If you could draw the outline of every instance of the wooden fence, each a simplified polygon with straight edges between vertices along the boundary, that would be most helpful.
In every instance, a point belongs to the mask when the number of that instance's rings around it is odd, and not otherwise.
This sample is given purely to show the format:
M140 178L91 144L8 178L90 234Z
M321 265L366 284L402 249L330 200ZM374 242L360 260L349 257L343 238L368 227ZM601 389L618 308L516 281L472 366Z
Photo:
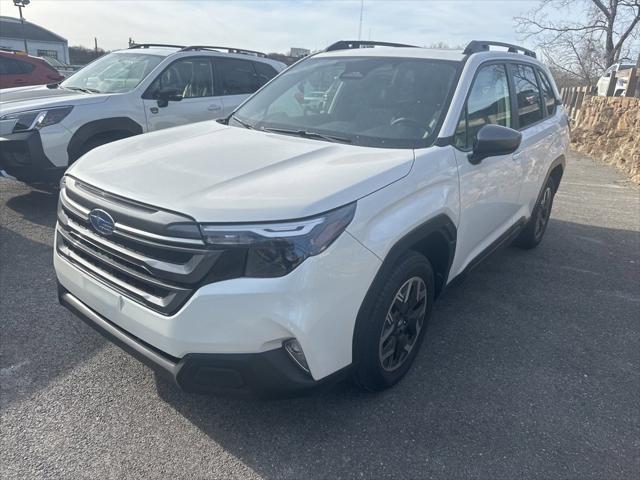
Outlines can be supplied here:
M575 120L582 106L585 96L592 95L597 95L596 87L583 86L573 87L562 88L560 92L562 101L568 111L571 118ZM640 98L640 89L639 66L634 67L634 68L616 71L611 74L607 91L607 96L614 96L615 93L616 83L619 78L627 78L627 83L626 90L622 96Z

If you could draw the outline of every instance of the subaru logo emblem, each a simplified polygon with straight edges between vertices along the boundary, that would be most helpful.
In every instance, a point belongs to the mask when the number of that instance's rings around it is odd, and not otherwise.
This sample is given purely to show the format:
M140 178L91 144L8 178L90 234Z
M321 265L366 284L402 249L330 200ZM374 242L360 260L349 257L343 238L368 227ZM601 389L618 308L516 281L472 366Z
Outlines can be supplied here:
M114 232L115 223L112 217L105 211L101 209L93 209L89 214L89 219L91 224L95 230L99 233L103 235L110 235Z

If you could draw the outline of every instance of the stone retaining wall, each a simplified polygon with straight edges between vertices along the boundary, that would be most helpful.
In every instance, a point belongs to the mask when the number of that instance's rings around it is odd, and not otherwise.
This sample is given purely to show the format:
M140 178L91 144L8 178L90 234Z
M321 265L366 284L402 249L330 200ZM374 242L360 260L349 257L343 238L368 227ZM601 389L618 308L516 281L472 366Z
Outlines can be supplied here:
M630 176L634 182L640 183L640 98L586 96L572 126L572 147L576 150L597 159L616 166Z

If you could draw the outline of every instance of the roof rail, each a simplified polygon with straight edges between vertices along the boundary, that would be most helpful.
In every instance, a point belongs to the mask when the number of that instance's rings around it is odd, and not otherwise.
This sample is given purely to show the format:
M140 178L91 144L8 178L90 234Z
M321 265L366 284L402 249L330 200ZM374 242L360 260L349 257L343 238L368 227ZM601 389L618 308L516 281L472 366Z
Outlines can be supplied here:
M468 44L463 52L464 55L469 55L490 50L490 46L496 46L508 48L508 52L515 53L521 52L525 55L536 58L536 53L526 48L519 46L507 43L492 41L484 41L474 40Z
M377 46L398 47L405 47L418 48L417 46L413 45L394 43L387 42L356 40L358 41L346 40L343 40L336 42L326 48L324 51L327 52L339 50L355 49L364 48L369 48Z
M215 51L224 50L229 53L249 55L261 57L266 58L267 54L257 51L240 48L228 47L217 46L197 45L187 46L182 48L181 51L190 51L207 50L211 50Z
M133 44L128 48L131 49L144 49L152 47L161 47L178 48L180 49L185 47L183 45L163 44L150 43L146 43L144 44Z

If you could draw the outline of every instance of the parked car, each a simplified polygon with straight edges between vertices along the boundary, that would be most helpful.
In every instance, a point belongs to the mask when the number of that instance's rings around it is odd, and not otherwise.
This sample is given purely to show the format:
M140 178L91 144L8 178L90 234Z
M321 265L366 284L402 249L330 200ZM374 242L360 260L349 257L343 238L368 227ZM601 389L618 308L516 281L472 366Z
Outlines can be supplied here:
M67 171L61 186L54 256L60 302L102 333L188 391L268 395L301 392L322 387L348 375L367 391L391 387L407 373L424 339L434 301L450 283L499 246L511 242L525 249L538 246L547 228L553 201L564 171L569 138L568 119L549 71L529 50L508 44L509 52L490 50L497 42L471 42L464 51L444 51L382 43L340 42L290 67L223 120L191 125L131 138L92 150Z
M0 89L4 89L16 87L48 84L58 82L64 79L54 68L41 58L27 55L19 52L0 50ZM7 91L0 92L0 103L2 100Z
M629 78L629 73L631 69L635 67L635 65L618 63L609 67L598 81L596 87L598 96L606 96L608 89L611 76L613 74L616 78L616 85L614 91L614 96L621 96L625 94Z
M108 54L94 61L61 83L42 86L7 89L0 94L0 135L3 139L0 154L0 169L18 179L29 183L44 182L58 182L67 167L91 149L110 142L150 131L226 116L250 95L285 68L285 64L266 58L266 54L237 48L196 46L186 47L166 45L143 44Z
M66 78L70 76L81 68L83 66L65 64L56 58L48 56L41 57L52 67L64 78Z

